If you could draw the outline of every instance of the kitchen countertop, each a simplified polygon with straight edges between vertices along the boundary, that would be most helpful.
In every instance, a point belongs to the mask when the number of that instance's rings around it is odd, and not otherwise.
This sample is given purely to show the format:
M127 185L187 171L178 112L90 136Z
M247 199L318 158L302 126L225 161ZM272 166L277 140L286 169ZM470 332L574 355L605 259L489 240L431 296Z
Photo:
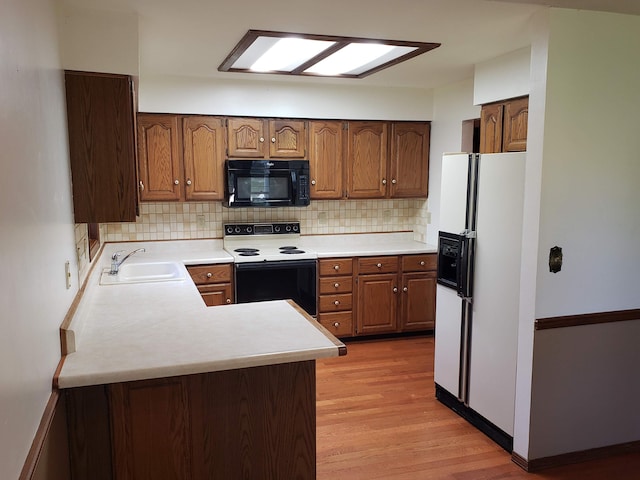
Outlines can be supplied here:
M343 351L344 345L314 321L305 316L286 300L207 307L183 265L231 263L234 258L222 249L222 240L182 240L114 243L106 244L91 273L84 293L70 322L63 330L67 353L57 376L57 387L64 388L200 373L337 356ZM411 232L410 233L366 234L302 236L301 244L316 251L319 258L348 256L432 253L436 251L434 246L413 241ZM98 285L102 271L109 267L111 253L124 249L124 254L141 247L147 249L128 258L127 264L161 261L176 261L185 271L185 280L173 281L108 285Z

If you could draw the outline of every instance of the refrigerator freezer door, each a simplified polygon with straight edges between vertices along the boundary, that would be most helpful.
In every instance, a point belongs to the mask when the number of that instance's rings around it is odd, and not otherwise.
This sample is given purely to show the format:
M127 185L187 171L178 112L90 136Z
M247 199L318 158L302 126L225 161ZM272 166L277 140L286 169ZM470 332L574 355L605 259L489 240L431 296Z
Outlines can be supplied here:
M524 191L525 153L504 153L500 154L485 154L480 157L477 208L477 233L474 268L473 322L472 323L468 406L512 436L515 394L519 300Z
M467 188L469 164L469 154L452 154L443 156L442 165L440 213L440 221L439 230L441 231L459 234L465 229L465 223L467 207Z
M459 394L460 355L461 335L462 302L455 290L442 285L437 285L436 300L435 356L434 361L434 378L435 382L457 398Z

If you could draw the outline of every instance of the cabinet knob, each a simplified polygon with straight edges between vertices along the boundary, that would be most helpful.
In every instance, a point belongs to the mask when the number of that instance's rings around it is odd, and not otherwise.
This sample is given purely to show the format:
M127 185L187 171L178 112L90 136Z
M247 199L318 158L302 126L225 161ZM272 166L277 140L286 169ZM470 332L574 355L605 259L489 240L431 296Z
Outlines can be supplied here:
M425 264L425 262L424 261L420 261L420 266L424 266Z
M394 184L398 183L397 182L397 180L396 179L392 179L391 183Z
M335 300L334 303L334 305L338 306L340 304L339 300Z
M396 287L394 287L393 290L394 293L397 293L398 292L398 288Z
M377 263L377 268L381 268L382 266L382 264L381 263Z
M340 266L338 265L334 265L334 270L336 270L336 271L340 269Z
M263 138L265 137L260 137L259 140L260 143L263 143L265 139Z
M227 304L231 304L231 299L229 298L227 298L226 301Z
M174 184L177 185L179 185L180 181L179 183L179 180L175 179L177 180L174 180Z
M337 328L340 326L340 323L338 322L334 322L333 325L336 329Z
M192 182L189 178L186 182L186 185L190 186L191 184L192 186Z
M316 180L312 180L311 183L311 185L316 185Z
M339 283L335 283L334 286L334 288L337 288L335 289L339 288L340 283L339 285Z
M408 292L408 287L405 286L403 289L403 292Z
M272 143L276 143L276 138L274 137L272 137L271 140Z
M385 185L387 184L387 180L386 179L382 179L382 184Z
M212 273L210 272L209 271L206 275L207 278L211 278L212 277Z
M144 183L141 181L139 181L139 184L141 191L144 191Z

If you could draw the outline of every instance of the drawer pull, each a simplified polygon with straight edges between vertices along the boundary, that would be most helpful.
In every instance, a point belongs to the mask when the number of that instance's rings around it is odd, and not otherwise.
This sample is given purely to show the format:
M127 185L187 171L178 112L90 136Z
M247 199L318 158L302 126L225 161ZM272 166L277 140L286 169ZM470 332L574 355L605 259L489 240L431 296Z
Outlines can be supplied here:
M335 283L334 286L334 288L337 288L335 289L339 288L340 284L339 283Z
M377 268L381 268L382 266L382 264L381 263L377 263Z
M231 304L231 299L229 298L227 298L226 301L227 304Z
M212 273L210 272L209 271L206 275L207 278L211 278L212 277Z
M424 261L420 261L420 266L424 266L425 264L425 262Z
M334 265L334 270L336 270L336 271L340 269L340 266L338 265Z
M338 322L334 322L333 325L336 329L337 328L340 326L340 323Z
M338 306L340 303L338 300L335 300L334 303L334 305Z

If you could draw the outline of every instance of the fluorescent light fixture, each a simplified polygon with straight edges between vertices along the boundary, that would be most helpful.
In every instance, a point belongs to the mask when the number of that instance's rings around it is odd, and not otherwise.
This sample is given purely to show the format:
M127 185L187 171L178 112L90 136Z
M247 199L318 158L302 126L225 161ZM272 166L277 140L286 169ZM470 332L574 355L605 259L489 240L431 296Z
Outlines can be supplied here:
M344 78L361 78L402 62L438 47L440 43L428 43L332 36L249 30L218 68L219 72L270 73L307 76L332 76Z
M331 46L336 42L323 41L298 38L281 38L250 66L251 70L260 72L279 71L284 71L289 72Z

